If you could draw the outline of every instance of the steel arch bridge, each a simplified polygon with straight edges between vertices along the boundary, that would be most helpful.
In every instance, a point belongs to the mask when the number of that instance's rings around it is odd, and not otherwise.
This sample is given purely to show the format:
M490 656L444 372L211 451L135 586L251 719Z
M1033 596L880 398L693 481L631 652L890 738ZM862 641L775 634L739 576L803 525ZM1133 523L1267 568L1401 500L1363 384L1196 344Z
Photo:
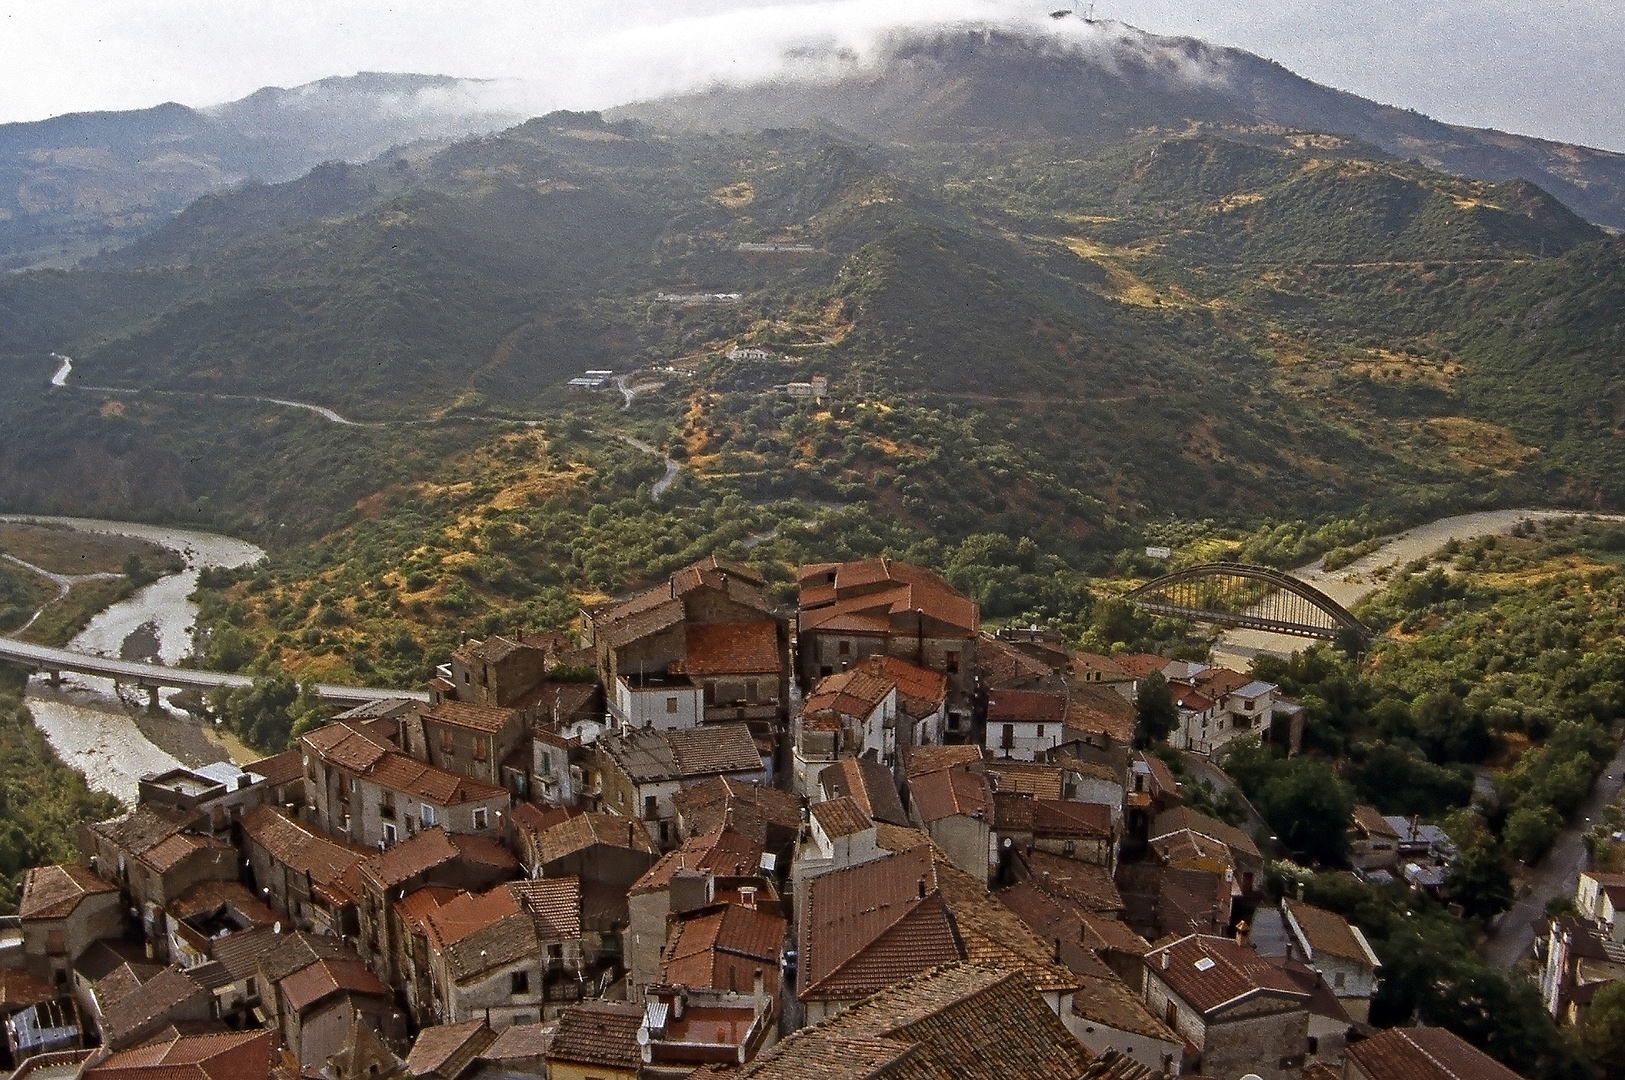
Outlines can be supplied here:
M1237 563L1207 563L1186 568L1155 579L1126 594L1125 599L1144 612L1231 627L1244 628L1332 641L1351 630L1369 642L1375 634L1333 598L1292 575L1267 567Z

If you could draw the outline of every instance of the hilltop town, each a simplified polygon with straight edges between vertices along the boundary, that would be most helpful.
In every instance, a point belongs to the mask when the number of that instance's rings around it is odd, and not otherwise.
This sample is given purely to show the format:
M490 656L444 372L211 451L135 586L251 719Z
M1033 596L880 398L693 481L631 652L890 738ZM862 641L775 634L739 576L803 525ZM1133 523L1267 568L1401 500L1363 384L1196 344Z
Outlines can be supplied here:
M790 611L750 566L711 556L632 596L581 611L580 633L468 638L428 685L429 700L367 704L303 733L297 748L248 764L183 768L144 777L134 811L83 828L80 862L27 870L18 915L0 926L6 1048L18 1079L201 1080L775 1077L1222 1078L1516 1078L1516 1074L1441 1027L1373 1027L1369 1011L1384 971L1370 940L1343 916L1266 882L1273 838L1239 793L1241 827L1214 816L1212 753L1245 737L1291 757L1303 740L1304 708L1272 683L1220 667L1145 653L1085 653L1038 629L984 630L978 605L932 571L885 558L801 566ZM1552 921L1543 992L1555 1016L1625 970L1611 931L1625 876L1587 874L1576 914ZM1437 896L1457 852L1442 829L1358 805L1347 824L1355 878ZM1172 706L1163 732L1144 729L1151 695Z

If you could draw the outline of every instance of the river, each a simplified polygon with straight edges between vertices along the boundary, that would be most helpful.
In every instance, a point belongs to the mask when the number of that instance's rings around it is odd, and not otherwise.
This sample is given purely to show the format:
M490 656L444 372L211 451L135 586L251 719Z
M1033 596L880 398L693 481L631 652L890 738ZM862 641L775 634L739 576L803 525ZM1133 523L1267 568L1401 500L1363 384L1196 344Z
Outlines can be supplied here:
M1564 510L1522 509L1478 512L1438 519L1391 537L1375 551L1334 572L1324 569L1324 558L1289 572L1322 591L1348 609L1383 586L1387 578L1378 572L1434 554L1452 539L1465 542L1485 535L1506 535L1521 521L1580 516L1620 520L1620 515L1596 514ZM1213 649L1213 661L1244 672L1259 653L1283 656L1305 649L1311 643L1302 638L1259 631L1238 629L1225 632Z
M225 750L203 737L197 722L167 701L174 691L162 692L160 711L152 713L133 694L129 702L122 700L112 680L66 673L57 688L40 675L30 680L25 700L36 724L63 762L84 773L90 786L134 804L139 776L183 764L196 765L226 758ZM254 563L265 556L259 547L230 537L160 526L99 520L30 515L0 515L0 520L63 525L81 531L137 536L178 552L185 560L185 570L161 579L96 615L68 647L87 653L176 664L190 654L197 609L189 598L204 567L234 567Z

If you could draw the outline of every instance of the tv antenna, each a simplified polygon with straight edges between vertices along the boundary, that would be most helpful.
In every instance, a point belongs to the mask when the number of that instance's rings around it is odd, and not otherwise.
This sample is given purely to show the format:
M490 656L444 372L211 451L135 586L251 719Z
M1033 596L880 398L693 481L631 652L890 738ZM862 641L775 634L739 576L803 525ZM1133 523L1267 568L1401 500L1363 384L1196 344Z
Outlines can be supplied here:
M1081 0L1074 0L1071 9L1062 8L1050 12L1051 17L1058 20L1071 16L1076 16L1087 23L1095 23L1094 17L1095 3L1091 1L1086 3Z

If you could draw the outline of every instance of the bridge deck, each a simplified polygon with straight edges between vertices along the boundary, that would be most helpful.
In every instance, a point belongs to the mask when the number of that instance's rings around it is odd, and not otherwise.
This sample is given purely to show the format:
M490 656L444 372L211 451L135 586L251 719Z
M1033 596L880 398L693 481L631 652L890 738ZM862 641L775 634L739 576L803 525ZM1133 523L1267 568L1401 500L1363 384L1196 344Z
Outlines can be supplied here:
M207 690L223 687L239 688L252 685L253 679L249 676L117 659L0 638L0 659L45 671L64 671L103 677L142 686ZM427 692L348 686L337 684L319 684L316 691L322 699L337 704L356 705L391 699L428 701Z

